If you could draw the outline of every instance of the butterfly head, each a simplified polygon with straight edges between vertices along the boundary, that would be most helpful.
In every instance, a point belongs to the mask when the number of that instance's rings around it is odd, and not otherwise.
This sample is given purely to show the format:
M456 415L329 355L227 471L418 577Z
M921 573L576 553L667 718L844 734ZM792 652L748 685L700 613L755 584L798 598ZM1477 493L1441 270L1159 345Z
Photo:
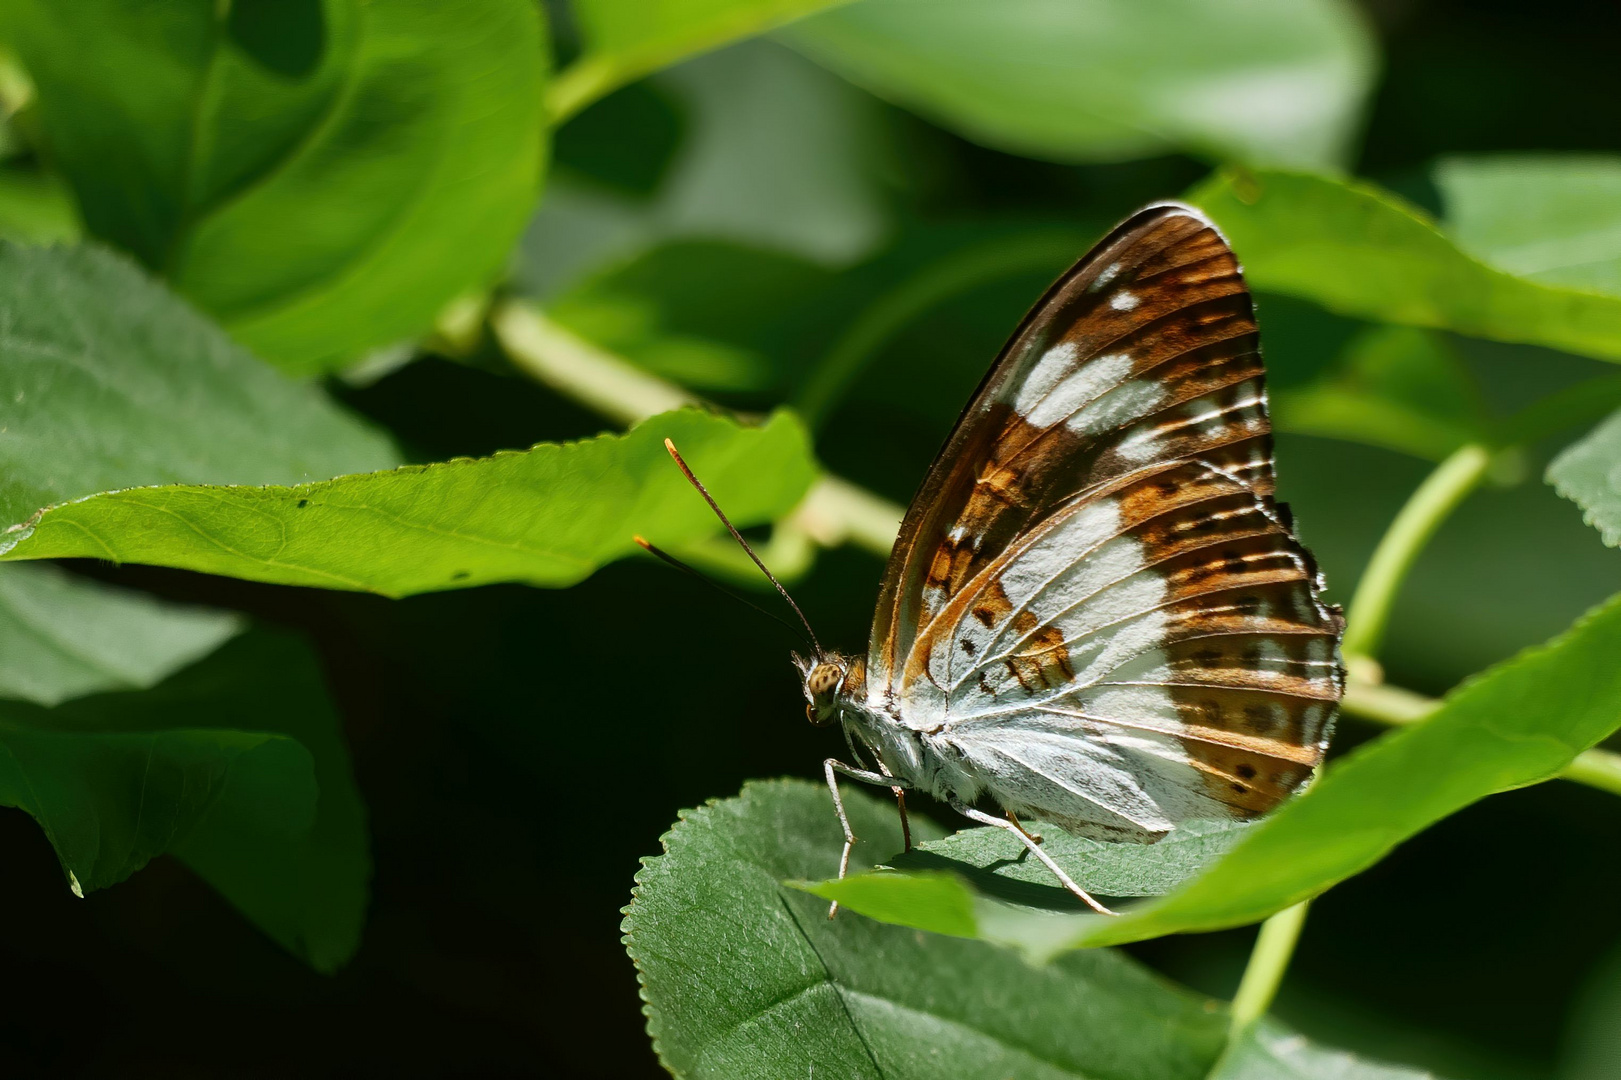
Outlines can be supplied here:
M836 653L817 653L806 658L794 653L793 660L802 677L802 687L807 701L806 714L812 724L825 725L837 719L840 713L840 699L853 691L854 678L862 664Z

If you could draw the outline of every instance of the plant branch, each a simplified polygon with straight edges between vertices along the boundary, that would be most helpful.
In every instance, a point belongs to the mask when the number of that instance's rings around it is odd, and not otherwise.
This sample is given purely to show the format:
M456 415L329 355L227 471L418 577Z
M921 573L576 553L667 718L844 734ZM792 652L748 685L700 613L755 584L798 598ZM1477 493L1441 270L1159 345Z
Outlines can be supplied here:
M536 381L622 425L631 426L659 413L688 406L709 407L702 399L677 386L647 373L556 323L531 304L505 300L491 312L491 326L505 354L516 367ZM836 476L823 473L784 525L806 535L822 548L850 543L884 558L889 555L903 512L898 506Z
M1342 649L1347 658L1373 657L1379 648L1395 596L1422 549L1453 510L1486 478L1493 456L1486 447L1470 443L1456 450L1431 473L1406 502L1382 537L1353 594Z
M1265 1015L1275 998L1304 924L1308 903L1302 902L1274 914L1262 924L1240 984L1232 1002L1229 1039L1235 1039Z

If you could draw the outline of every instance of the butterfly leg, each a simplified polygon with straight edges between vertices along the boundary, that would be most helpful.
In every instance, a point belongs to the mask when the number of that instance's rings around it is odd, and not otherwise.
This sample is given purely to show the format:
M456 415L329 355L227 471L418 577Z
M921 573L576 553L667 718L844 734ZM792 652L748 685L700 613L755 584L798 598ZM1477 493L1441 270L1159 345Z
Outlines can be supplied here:
M975 822L1004 829L1016 836L1060 881L1066 890L1079 898L1095 911L1105 916L1118 914L1101 904L1077 884L1051 857L1046 854L1034 839L1013 821L988 814L956 801L951 802L953 809Z
M1013 811L1009 810L1005 812L1008 818L1020 832L1034 843L1039 844L1043 843L1043 837L1039 834L1033 833L1026 829Z
M838 787L836 774L841 774L864 783L888 787L897 794L898 800L903 794L906 784L889 774L887 770L882 773L854 768L830 757L824 761L824 773L844 835L844 843L839 866L838 878L842 880L847 875L848 863L853 846L857 839L850 826ZM901 802L902 824L908 850L910 849L910 836L903 802ZM835 901L830 904L828 919L836 917L839 905Z

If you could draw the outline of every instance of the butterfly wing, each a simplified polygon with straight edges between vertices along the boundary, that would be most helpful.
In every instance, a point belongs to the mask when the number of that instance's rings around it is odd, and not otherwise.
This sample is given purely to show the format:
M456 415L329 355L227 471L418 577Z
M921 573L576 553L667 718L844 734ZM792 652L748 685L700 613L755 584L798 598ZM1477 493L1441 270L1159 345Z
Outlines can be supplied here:
M885 575L867 665L868 702L942 742L1007 805L1086 833L1158 835L1182 818L1263 813L1299 786L1321 759L1342 681L1336 652L1340 615L1318 599L1319 576L1273 499L1271 439L1253 308L1234 256L1216 229L1193 208L1170 203L1145 209L1117 228L1052 287L1016 332L970 403L908 512Z

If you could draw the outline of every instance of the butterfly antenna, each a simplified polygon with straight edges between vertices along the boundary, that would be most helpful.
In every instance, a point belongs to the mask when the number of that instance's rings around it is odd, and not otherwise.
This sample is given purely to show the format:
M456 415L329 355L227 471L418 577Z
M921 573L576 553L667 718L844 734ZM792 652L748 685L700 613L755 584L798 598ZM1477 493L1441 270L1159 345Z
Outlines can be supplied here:
M694 474L670 439L665 438L664 445L686 478L702 496L739 545L770 582L798 617L818 657L824 652L804 613L786 590L727 517L704 485Z
M644 549L669 565L688 574L719 592L749 607L785 627L797 636L805 639L805 632L799 627L779 615L764 608L745 597L723 586L705 574L670 554L638 535L633 537L634 541Z

